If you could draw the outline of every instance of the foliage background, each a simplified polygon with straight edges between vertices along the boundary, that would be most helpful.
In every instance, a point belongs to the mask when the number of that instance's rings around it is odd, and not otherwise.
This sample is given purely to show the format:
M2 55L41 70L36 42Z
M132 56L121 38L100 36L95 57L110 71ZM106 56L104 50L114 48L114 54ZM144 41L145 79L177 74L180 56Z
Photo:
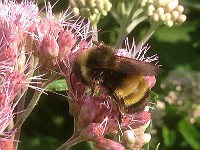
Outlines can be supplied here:
M191 74L192 71L200 72L200 18L199 20L200 12L200 2L197 0L183 0L179 2L185 7L185 13L187 16L187 21L180 26L173 26L172 28L160 27L148 42L151 47L149 54L157 53L159 57L159 64L162 64L162 68L164 69L164 73L158 79L157 85L153 90L160 96L159 100L164 101L164 98L169 92L160 88L160 83L166 79L170 71L178 68L182 68L185 74ZM47 95L43 95L37 106L22 127L21 141L19 145L19 150L31 150L35 149L40 150L53 150L60 146L63 143L73 134L73 117L68 112L68 105L65 97L50 93ZM159 150L167 150L180 149L185 150L200 149L200 118L197 118L195 123L193 124L186 120L187 111L191 108L189 106L180 110L179 106L167 104L162 118L163 126L155 126L156 132L152 137L150 144L150 149L155 149L158 143L160 143ZM99 40L105 42L103 43L114 45L117 37L117 31L119 27L110 14L101 20L97 27L102 30L99 33ZM138 42L147 30L148 24L146 23L142 23L129 35L130 39L134 36L136 43ZM66 0L60 0L55 6L53 10L55 15L68 7ZM92 149L92 144L89 142L84 142L75 146L70 150L88 150ZM42 0L37 2L41 8L45 5ZM200 102L200 97L197 97L196 102ZM51 0L51 4L53 4L57 1ZM31 89L28 95L32 94ZM182 78L182 76L178 76L177 78ZM65 92L60 93L65 95Z

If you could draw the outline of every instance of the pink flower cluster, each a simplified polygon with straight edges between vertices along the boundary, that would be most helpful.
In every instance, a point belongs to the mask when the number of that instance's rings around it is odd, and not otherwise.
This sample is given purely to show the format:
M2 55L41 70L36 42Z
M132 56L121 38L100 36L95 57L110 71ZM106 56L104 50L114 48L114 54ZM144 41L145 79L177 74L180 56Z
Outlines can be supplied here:
M96 31L89 31L90 25L88 21L81 19L70 19L71 12L70 14L68 10L60 15L58 20L52 13L52 8L50 4L47 4L46 9L46 17L42 18L39 15L39 11L38 7L34 2L30 2L25 0L19 3L13 0L4 0L0 5L0 78L0 134L2 138L1 145L5 138L13 138L16 130L13 120L14 116L17 114L25 112L25 108L18 110L19 109L14 110L19 103L29 87L33 88L42 92L44 91L42 84L54 73L59 73L63 66L64 59L68 60L68 56L71 51L75 51L78 49L83 49L90 46L92 38Z
M140 148L151 139L144 132L147 126L143 127L152 119L150 114L147 110L131 114L125 114L122 119L122 122L119 121L119 111L113 102L113 99L106 93L104 89L100 89L100 92L98 96L93 93L89 92L87 87L77 79L72 70L73 61L78 54L82 53L93 45L91 41L96 39L97 31L92 29L89 21L82 19L71 19L69 11L62 13L58 19L53 15L51 5L47 3L46 10L46 16L43 18L40 17L37 5L31 2L25 0L18 4L14 1L10 0L6 0L0 4L0 78L0 137L0 149L6 145L3 141L12 137L15 132L12 127L8 127L12 123L16 124L13 120L15 114L25 112L25 109L14 111L16 107L21 101L22 97L29 87L44 91L42 86L45 81L40 78L51 80L52 76L58 74L65 77L68 87L68 100L70 108L70 112L74 117L76 122L74 135L81 137L81 139L93 141L97 149L110 149ZM155 83L155 77L145 77L150 89ZM142 49L137 56L141 55L140 59L147 61L153 58L145 59L143 57L146 50ZM133 46L131 49L127 48L121 51L126 54L133 50ZM136 59L136 57L131 55L131 58Z
M83 139L93 141L96 148L99 149L111 149L140 148L145 144L149 142L150 138L149 134L144 133L145 129L146 129L151 118L151 115L148 111L148 109L143 111L132 114L125 114L122 119L122 122L120 122L120 111L116 108L114 100L106 93L106 90L101 87L98 95L96 95L90 91L88 91L88 87L79 81L74 74L69 70L66 74L67 78L68 92L69 90L68 96L69 94L68 100L70 108L70 112L75 118L75 135L80 135ZM69 54L68 60L70 60L69 64L67 68L70 70L72 70L69 66L73 65L74 56L84 53L87 49L82 49ZM129 49L127 45L126 48L118 51L117 55L122 55L129 58L136 59L133 55L128 55L133 51L133 47ZM156 81L154 76L146 76L145 79L148 84L150 89L153 87ZM133 132L131 136L135 139L129 141L130 135L131 134L127 134L128 131ZM146 53L145 50L147 49L140 49L142 50L136 53ZM138 57L137 59L151 60L149 58L145 59L145 58ZM153 61L157 60L156 56L151 58ZM135 132L139 130L141 132Z

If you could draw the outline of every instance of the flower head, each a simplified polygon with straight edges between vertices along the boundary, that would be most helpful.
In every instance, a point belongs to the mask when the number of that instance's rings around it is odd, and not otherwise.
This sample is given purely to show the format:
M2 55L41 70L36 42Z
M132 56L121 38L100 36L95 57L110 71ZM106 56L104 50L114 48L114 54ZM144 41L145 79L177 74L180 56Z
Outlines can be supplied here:
M45 18L41 18L37 25L33 30L34 34L33 33L34 41L36 48L34 49L35 57L36 55L39 59L39 64L41 64L41 67L39 68L42 73L50 72L50 70L53 70L59 72L58 68L62 67L62 62L64 59L68 59L68 55L72 52L70 51L76 51L77 46L78 47L82 47L83 49L83 44L89 45L89 41L91 40L85 41L89 38L88 37L93 35L91 33L96 31L89 31L90 22L86 23L85 24L86 20L82 19L73 19L69 17L67 16L69 16L71 12L66 11L65 13L61 14L58 20L52 13L52 8L50 4L48 4L48 6L46 10L47 15Z
M83 17L89 18L91 21L92 22L96 22L97 20L97 23L101 15L104 16L108 15L107 14L111 9L112 5L110 1L108 0L94 0L90 1L86 0L80 0L82 1L78 0L79 1L75 0L70 0L70 5L71 3L74 8L73 9L73 10L76 15L80 14Z
M21 52L24 53L23 49L25 48L25 43L28 33L29 30L34 22L36 22L38 18L37 13L38 15L38 8L33 2L23 1L22 3L18 4L14 1L9 0L5 0L4 2L0 4L0 35L1 39L0 40L0 50L1 48L0 55L0 63L4 61L8 64L9 62L9 66L14 66L15 61Z
M127 140L129 139L129 134L126 135L127 130L130 130L134 132L133 129L140 129L138 128L147 124L151 118L151 114L148 112L148 103L143 104L147 107L146 109L142 109L134 113L130 113L127 111L121 116L121 112L116 104L116 100L107 92L106 87L99 87L96 94L90 91L88 91L88 87L84 84L77 78L73 72L69 72L65 75L71 79L67 79L67 83L69 86L69 99L70 111L74 116L76 121L75 125L78 133L86 140L92 140L95 144L98 149L101 142L102 143L113 143L109 145L104 146L108 148L113 148L120 147L120 149L124 149L130 147L142 147L144 144L149 142L150 138L146 139L148 135L144 134L145 129L141 131L141 137L134 137L134 143L130 144L126 142L121 145L121 140L115 138L107 139L107 137L112 137L126 136ZM151 57L146 57L144 56L148 49L148 47L144 47L140 50L136 52L134 43L131 47L128 43L128 39L126 39L126 49L120 49L116 53L116 55L126 57L130 59L135 59L138 61L144 61L148 63L151 62L158 60L157 54ZM76 59L76 55L83 53L88 50L88 46L83 49L78 49L69 55L69 60L73 63L74 59ZM152 88L156 81L154 76L146 76L142 79L147 83L148 89ZM144 97L145 102L147 97ZM136 145L135 143L141 143ZM127 110L129 109L127 106Z
M179 24L180 24L186 21L186 16L183 14L184 8L182 5L180 5L178 0L144 0L141 2L141 6L146 9L146 12L150 19L150 22L155 23L164 24L170 27L173 26L174 23Z
M23 1L19 4L14 1L10 0L4 0L0 5L0 37L1 35L0 44L0 72L1 70L0 77L0 133L1 137L5 137L9 138L13 133L13 131L4 132L5 130L13 119L15 114L14 110L20 99L23 95L22 89L29 84L30 80L27 79L29 73L26 69L28 68L28 64L29 60L27 61L26 55L30 51L27 42L28 33L34 23L37 22L38 16L38 8L33 2ZM27 74L23 73L26 72Z

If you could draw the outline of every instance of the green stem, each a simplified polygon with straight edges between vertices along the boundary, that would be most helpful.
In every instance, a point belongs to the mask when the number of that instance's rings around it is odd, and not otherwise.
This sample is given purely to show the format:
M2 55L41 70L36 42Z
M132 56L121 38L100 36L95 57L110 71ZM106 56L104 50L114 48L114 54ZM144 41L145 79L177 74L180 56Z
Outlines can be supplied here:
M71 138L58 148L57 150L64 150L68 149L73 146L85 140L80 136L79 136L75 138Z
M140 23L146 19L146 17L143 17L139 18L135 20L134 19L130 25L125 27L124 25L123 28L121 28L119 33L117 41L115 47L117 49L121 48L122 45L126 36Z
M115 46L116 49L119 49L122 45L125 38L128 34L126 28L125 24L124 26L123 24L120 28L117 40Z
M135 11L136 13L138 9L137 9L139 2L138 0L133 4L133 5L130 12L128 16L124 16L124 19L121 21L119 33L115 47L117 49L121 47L125 38L140 22L137 21L137 18L135 21L133 18L134 15L136 19L137 16L135 16ZM131 29L130 27L131 24Z
M136 17L135 13L138 11L138 7L140 0L136 0L132 7L131 11L128 16L127 19L128 22L131 22L134 15L134 19Z
M143 17L140 17L132 21L131 25L130 23L129 26L127 28L127 32L129 33L139 24L143 21L146 20L147 17L145 16L141 16Z
M96 39L94 39L92 40L98 41L98 36L97 29L97 25L100 19L101 14L99 14L94 18L96 19L91 19L91 22L93 27L96 32L95 35Z
M21 116L15 125L13 129L14 130L20 128L24 122L30 114L35 106L36 106L40 97L42 93L41 91L35 91L34 96L33 96L31 101L25 111Z
M154 33L156 29L159 25L152 25L149 29L148 31L140 42L137 44L136 51L137 53L141 48L142 46L146 44L146 43L153 34Z
M94 23L92 24L95 31L95 39L93 40L98 41L98 37L97 28L97 23Z
M18 104L17 105L17 112L22 112L24 109L25 100L27 91L28 88L26 87L22 90L21 94L23 94L23 95L20 100ZM21 126L19 129L18 127L16 134L15 132L14 141L19 141L21 130ZM21 119L22 113L17 113L16 119L17 118L16 120L18 120L20 117ZM14 146L16 150L17 150L18 144L18 142L14 142Z
M146 128L146 132L150 134L150 133L152 129L152 119L147 129ZM150 148L150 142L148 142L144 147L145 150L149 150Z

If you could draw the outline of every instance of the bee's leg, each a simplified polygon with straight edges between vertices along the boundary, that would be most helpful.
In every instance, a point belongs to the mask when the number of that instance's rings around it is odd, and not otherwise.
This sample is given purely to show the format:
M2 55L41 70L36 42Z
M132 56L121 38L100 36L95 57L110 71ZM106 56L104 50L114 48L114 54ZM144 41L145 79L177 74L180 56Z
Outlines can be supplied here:
M120 124L122 123L123 116L124 115L120 112L118 116L119 125Z
M119 112L118 120L121 125L122 121L125 111L125 107L123 99L119 99L116 95L115 97L115 94L113 94L113 100L115 105Z
M98 82L96 81L92 81L91 84L91 91L96 97L99 93L99 87L100 89Z

